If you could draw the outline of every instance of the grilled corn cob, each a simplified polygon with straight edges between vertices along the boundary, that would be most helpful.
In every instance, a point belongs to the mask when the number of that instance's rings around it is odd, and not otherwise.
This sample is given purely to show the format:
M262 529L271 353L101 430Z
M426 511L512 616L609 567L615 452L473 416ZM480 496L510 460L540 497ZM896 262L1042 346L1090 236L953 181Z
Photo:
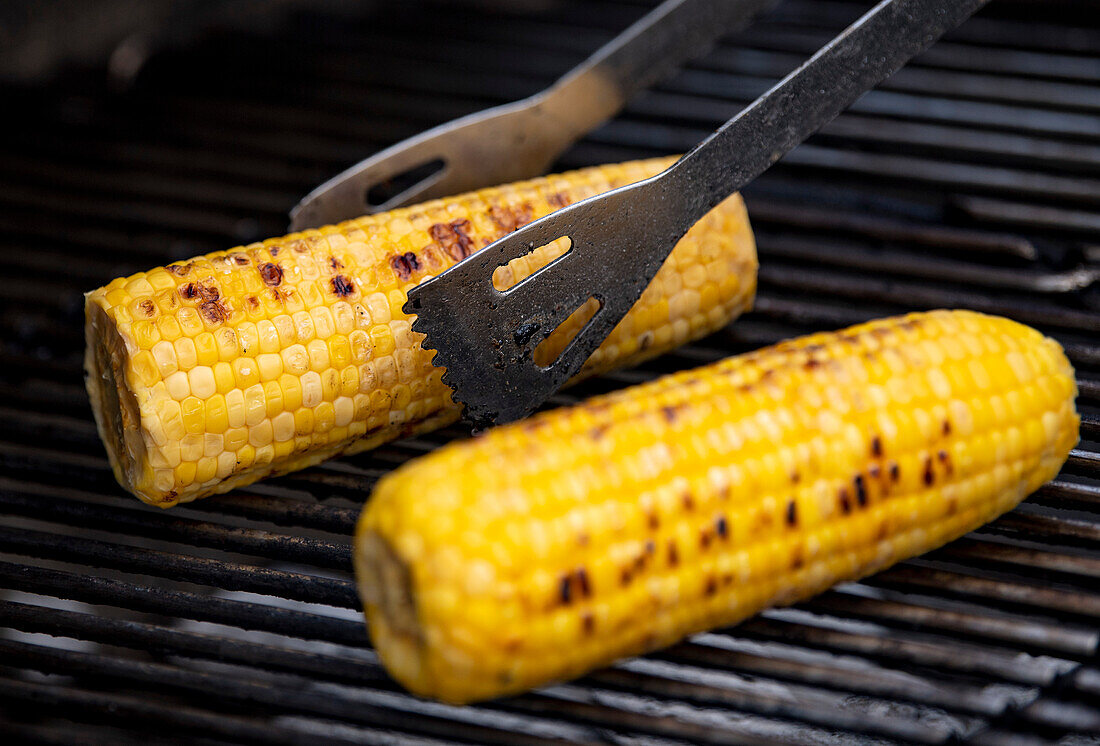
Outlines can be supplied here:
M458 703L488 698L571 677L619 658L665 646L691 633L737 622L770 605L787 604L939 546L1010 509L1057 472L1077 438L1074 373L1057 343L1014 321L967 312L941 311L873 322L831 334L818 334L665 378L502 427L408 463L380 481L357 526L355 568L373 642L391 674L414 693Z
M353 453L455 421L459 411L442 379L402 310L408 289L527 222L573 202L651 176L671 163L667 158L591 168L450 198L220 252L116 280L86 296L86 381L97 423L118 482L146 502L166 507L253 482L263 476L301 469L340 453ZM735 195L714 209L682 239L639 301L588 361L580 376L638 362L723 326L749 306L755 287L756 251L741 199ZM564 251L558 242L500 268L494 281L508 287ZM559 351L581 322L580 311L553 334L537 352Z

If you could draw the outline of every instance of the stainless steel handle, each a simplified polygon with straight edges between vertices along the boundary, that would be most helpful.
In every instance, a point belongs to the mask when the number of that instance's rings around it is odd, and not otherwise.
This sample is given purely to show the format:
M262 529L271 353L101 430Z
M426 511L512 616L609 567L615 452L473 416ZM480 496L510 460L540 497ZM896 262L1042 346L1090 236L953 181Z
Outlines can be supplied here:
M721 36L745 28L756 15L777 4L778 0L666 0L561 78L542 95L547 106L574 131L581 133L588 131L616 114L637 91L647 88L666 77L688 60L700 56Z
M739 190L796 146L945 33L960 24L989 0L883 0L773 88L689 152L667 172L678 184L678 192L693 195L692 215L685 217L684 225L688 227L728 195Z

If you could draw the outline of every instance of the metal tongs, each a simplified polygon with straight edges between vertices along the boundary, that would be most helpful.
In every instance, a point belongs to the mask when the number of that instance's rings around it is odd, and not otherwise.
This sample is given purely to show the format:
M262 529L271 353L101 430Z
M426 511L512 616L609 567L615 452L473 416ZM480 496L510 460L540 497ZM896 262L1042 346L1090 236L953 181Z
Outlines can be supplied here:
M982 7L989 0L883 0L799 67L660 175L568 206L526 225L411 290L404 310L417 316L412 329L427 336L423 347L436 350L435 364L446 367L444 379L465 406L465 416L476 428L517 419L530 413L573 376L638 299L674 246L693 224L726 197L740 189L914 56ZM378 207L387 209L397 203L482 186L486 174L494 183L532 175L531 168L546 169L552 157L541 161L521 146L524 133L508 120L526 108L522 102L482 121L476 115L452 124L456 131L475 130L487 121L501 136L486 162L496 165L504 153L524 163L486 170L482 160L456 158L436 181L415 187ZM364 213L365 181L355 179L357 170L390 175L422 161L432 150L417 150L417 145L438 138L438 128L378 155L316 190L296 209L294 228ZM565 236L570 240L569 251L507 290L497 291L491 279L497 267ZM554 362L544 366L534 363L533 350L579 307L594 297L600 306ZM756 13L768 2L666 2L631 29L666 11L665 21L677 23L676 33L702 32L690 14L736 6ZM592 76L589 106L603 106L602 95L635 88ZM678 63L687 55L672 33L659 35ZM635 65L632 79L651 81L657 79ZM545 117L562 113L549 95ZM621 94L605 117L617 111L626 97ZM466 131L455 142L477 140Z

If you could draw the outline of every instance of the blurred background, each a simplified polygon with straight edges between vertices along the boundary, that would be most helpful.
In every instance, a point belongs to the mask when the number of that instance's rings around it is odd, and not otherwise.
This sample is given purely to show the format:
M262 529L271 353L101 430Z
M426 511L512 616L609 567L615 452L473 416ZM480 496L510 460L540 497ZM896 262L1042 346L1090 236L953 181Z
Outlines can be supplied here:
M0 393L0 728L9 742L62 743L513 743L1095 744L1100 725L1100 38L1098 4L1084 0L996 0L745 189L762 261L755 312L700 343L561 393L550 404L563 404L803 333L911 310L961 306L1014 317L1060 339L1078 371L1083 439L1060 476L1012 513L946 548L800 604L562 685L476 707L454 708L413 700L384 674L364 634L350 572L350 532L373 481L393 467L464 433L458 426L162 513L120 493L96 436L81 379L82 293L126 273L285 232L288 209L314 185L379 149L440 122L539 91L656 4L650 0L221 0L6 0L0 8ZM786 0L751 29L726 39L563 154L558 169L685 151L869 8L870 0Z

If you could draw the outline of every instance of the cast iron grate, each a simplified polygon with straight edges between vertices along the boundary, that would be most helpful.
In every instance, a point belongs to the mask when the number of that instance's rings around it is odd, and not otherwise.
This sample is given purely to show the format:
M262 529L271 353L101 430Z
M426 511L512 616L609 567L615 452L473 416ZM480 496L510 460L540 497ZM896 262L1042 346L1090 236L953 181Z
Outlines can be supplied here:
M388 143L442 120L538 90L643 11L645 2L553 3L547 12L487 15L449 4L368 5L357 17L304 13L276 32L226 33L152 57L131 88L114 91L95 70L72 70L51 86L3 88L9 132L0 149L0 419L0 730L17 740L51 743L441 743L1091 743L1100 726L1100 382L1100 30L1079 3L997 2L800 148L746 192L763 262L757 311L715 336L631 371L612 374L556 397L558 404L803 333L911 309L963 306L1005 314L1037 326L1065 342L1079 373L1083 439L1061 475L1012 513L948 547L814 599L536 693L475 707L456 708L415 700L388 679L366 641L349 572L349 537L363 495L383 472L462 433L453 428L161 514L119 493L94 432L81 381L81 291L152 265L282 232L288 205L322 178ZM868 2L788 0L775 13L639 100L561 159L565 167L683 150L866 8Z

